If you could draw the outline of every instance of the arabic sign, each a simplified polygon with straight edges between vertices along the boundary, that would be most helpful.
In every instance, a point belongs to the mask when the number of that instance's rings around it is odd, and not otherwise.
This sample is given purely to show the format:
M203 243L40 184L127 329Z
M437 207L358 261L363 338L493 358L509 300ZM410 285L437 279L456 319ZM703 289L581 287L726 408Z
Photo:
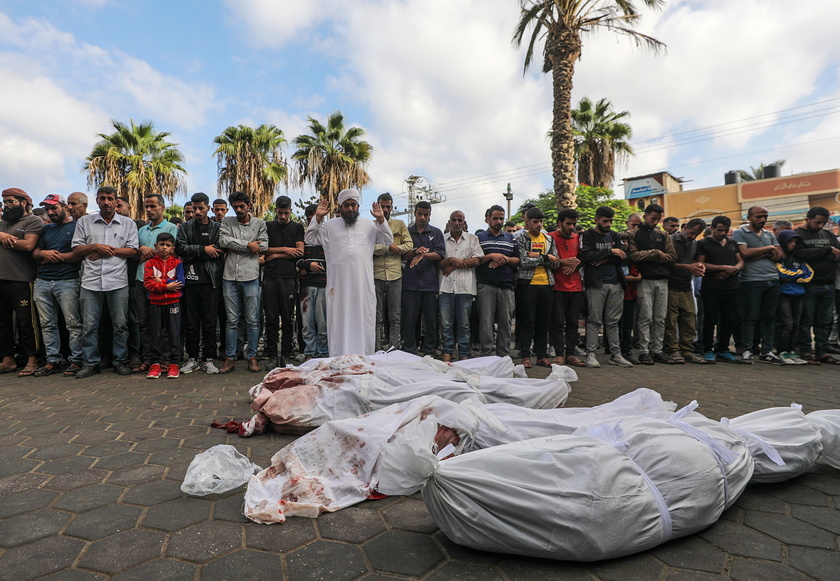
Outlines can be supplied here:
M758 180L741 184L741 200L752 200L793 195L806 195L833 190L840 190L840 170L830 170L830 171L806 174L784 178L776 178L764 180Z
M641 179L624 181L625 199L632 199L664 194L667 191L659 182L652 178L645 178Z

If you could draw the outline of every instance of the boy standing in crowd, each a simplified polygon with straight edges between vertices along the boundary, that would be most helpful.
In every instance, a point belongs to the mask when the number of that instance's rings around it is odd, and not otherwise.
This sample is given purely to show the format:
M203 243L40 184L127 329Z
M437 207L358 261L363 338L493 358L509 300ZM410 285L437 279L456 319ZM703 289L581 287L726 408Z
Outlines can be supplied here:
M149 359L151 363L147 378L158 379L162 373L161 336L162 327L166 326L169 334L169 350L167 378L172 379L178 378L180 374L178 364L181 355L180 342L181 317L180 304L181 290L184 285L184 274L182 262L174 256L176 238L167 232L160 232L157 237L154 249L156 254L144 263L144 284L149 300L149 313L148 324L150 344Z

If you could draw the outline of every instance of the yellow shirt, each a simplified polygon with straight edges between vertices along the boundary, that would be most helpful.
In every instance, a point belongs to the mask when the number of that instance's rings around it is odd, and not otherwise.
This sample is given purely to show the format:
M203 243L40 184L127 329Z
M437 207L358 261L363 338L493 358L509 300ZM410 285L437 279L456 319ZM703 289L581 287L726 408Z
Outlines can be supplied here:
M542 233L535 237L529 231L527 234L531 239L531 252L538 252L542 255L547 254L549 244L544 234ZM534 274L530 284L533 285L548 285L550 284L546 267L542 266L539 266L534 269Z
M389 281L399 280L402 276L402 255L407 253L415 248L412 239L408 231L408 226L401 220L392 218L387 220L392 232L394 240L393 244L397 245L401 251L398 255L390 254L388 246L375 244L373 260L374 279Z

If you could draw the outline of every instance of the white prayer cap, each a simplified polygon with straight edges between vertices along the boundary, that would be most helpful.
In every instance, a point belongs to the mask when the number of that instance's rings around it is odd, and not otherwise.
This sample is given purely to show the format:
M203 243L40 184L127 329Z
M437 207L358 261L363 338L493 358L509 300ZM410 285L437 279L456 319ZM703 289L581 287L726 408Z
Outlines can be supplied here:
M360 203L360 193L355 189L345 189L339 192L337 200L339 205L341 205L348 200L353 199L358 203Z

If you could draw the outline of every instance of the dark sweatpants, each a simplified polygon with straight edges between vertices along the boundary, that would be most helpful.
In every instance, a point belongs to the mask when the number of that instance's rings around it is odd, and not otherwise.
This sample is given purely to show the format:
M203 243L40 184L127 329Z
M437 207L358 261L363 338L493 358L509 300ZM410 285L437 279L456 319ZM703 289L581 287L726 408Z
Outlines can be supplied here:
M217 347L216 329L218 289L209 284L186 284L187 291L183 300L186 320L186 348L189 358L198 359L201 344L204 360L216 359Z
M36 315L33 305L33 284L25 281L0 280L0 357L14 356L15 346L15 332L13 320L13 312L17 318L17 331L22 355L29 356L37 355L38 349L38 343L36 329L37 323L35 319Z
M148 317L148 325L150 338L149 363L158 363L162 365L171 364L177 364L180 360L180 350L181 311L179 301L168 305L159 305L149 304ZM169 330L169 353L168 362L164 360L161 351L161 337L163 327Z

